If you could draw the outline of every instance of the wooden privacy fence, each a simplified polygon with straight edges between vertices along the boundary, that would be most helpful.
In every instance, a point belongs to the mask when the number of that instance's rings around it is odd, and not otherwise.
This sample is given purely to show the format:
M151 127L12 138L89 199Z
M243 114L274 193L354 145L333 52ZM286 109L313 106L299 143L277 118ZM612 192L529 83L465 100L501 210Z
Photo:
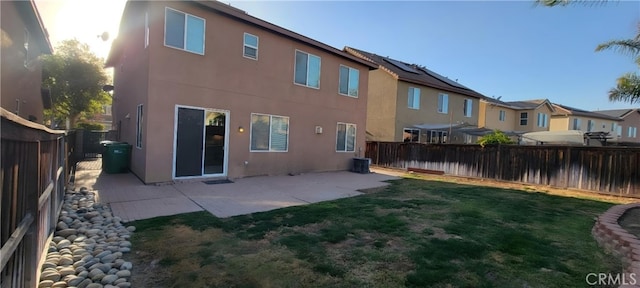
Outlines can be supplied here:
M591 191L619 195L640 197L640 148L569 146L536 146L494 145L482 147L478 145L433 144L387 142L367 142L366 157L371 158L372 164L386 167L401 168L416 168L441 171L449 175L485 178Z
M2 223L0 237L0 270L0 287L36 287L39 275L39 268L46 252L46 245L54 231L63 201L67 173L66 160L69 149L64 131L50 130L43 126L22 119L0 108L1 116L1 160L0 183L2 190L0 201L0 223Z

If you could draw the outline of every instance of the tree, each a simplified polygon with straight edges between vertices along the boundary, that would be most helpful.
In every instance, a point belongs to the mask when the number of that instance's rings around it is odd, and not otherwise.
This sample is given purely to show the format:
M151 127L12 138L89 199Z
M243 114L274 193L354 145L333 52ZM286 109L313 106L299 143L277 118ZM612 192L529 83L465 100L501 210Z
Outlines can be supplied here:
M640 75L633 72L629 72L617 79L616 87L609 90L608 96L610 101L615 102L627 102L631 104L640 103ZM603 43L597 46L595 50L597 52L605 50L616 50L624 54L627 54L635 58L636 63L640 68L640 23L635 37L631 39L615 40ZM537 0L536 3L546 6L565 6L574 3L603 3L607 1L599 1L593 2L570 0Z
M640 77L637 73L629 72L617 79L617 85L609 91L609 101L615 101L628 102L631 104L640 103ZM638 30L636 35L633 39L615 40L600 44L596 47L596 51L600 51L612 49L624 54L628 54L635 58L636 63L640 68L640 25L638 25Z
M482 137L478 140L478 144L479 144L483 147L490 144L514 144L516 143L500 130L494 130L493 132Z
M53 55L47 55L43 57L43 87L51 89L53 107L45 112L49 117L53 116L55 120L59 121L68 118L71 126L66 129L74 128L79 119L85 114L91 114L99 112L103 104L109 104L110 96L102 88L109 79L103 67L103 60L91 52L88 45L74 39L64 41L57 47Z

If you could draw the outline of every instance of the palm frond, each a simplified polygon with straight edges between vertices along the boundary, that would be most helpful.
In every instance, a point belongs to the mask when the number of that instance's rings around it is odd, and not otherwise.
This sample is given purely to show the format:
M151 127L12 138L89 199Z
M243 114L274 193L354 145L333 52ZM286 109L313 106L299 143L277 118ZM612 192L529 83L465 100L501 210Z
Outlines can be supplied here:
M629 104L633 104L640 103L640 75L633 73L628 73L617 79L617 85L609 91L609 100L612 102L628 102Z
M628 54L633 56L640 55L640 41L633 39L626 39L624 40L615 40L600 44L596 47L595 51L600 51L607 50L611 49L619 52L624 54Z
M540 5L549 7L560 6L565 6L577 4L586 5L591 6L601 4L608 2L607 0L536 0L534 4L538 6Z

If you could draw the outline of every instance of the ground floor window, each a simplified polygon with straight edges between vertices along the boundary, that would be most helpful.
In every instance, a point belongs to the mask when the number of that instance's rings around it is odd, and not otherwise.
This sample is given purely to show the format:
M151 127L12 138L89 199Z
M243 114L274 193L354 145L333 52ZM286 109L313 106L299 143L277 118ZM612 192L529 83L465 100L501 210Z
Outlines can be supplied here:
M138 148L142 148L143 136L143 118L144 120L143 113L143 104L139 104L137 107L136 136L136 147Z
M250 150L253 152L261 151L282 152L288 151L289 118L287 117L253 113L251 116L251 128L250 139L251 145Z
M356 125L348 123L337 123L337 133L336 152L355 152Z
M419 142L420 131L419 129L405 128L403 130L403 142Z
M427 143L447 143L448 141L448 133L445 131L432 130L428 130L427 133Z

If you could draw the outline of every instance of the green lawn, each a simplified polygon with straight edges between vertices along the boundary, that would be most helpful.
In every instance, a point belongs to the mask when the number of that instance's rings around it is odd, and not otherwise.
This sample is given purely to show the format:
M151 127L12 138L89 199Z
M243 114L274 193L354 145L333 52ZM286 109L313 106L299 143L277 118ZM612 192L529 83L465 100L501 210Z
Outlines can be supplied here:
M200 212L133 222L137 229L133 237L134 287L447 287L584 287L587 273L618 273L622 267L599 248L590 233L595 217L613 205L609 203L521 191L416 179L393 180L388 188L357 197L224 219L219 219L205 212Z

